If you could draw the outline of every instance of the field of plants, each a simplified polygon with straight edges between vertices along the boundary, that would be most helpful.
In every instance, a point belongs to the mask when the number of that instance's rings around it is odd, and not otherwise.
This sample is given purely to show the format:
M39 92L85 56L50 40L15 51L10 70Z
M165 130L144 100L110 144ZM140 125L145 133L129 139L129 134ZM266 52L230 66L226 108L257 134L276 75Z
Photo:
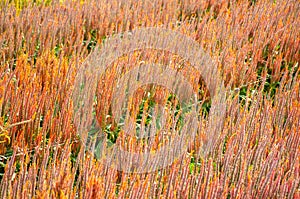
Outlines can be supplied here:
M295 0L105 0L0 0L0 198L211 198L300 198L300 2ZM183 75L196 91L199 105L197 130L195 136L182 155L163 168L141 173L121 171L104 163L106 157L98 154L103 148L118 145L132 152L139 153L148 150L152 153L169 143L184 122L181 116L184 108L176 96L161 86L146 85L135 92L127 111L135 120L136 128L131 130L136 134L154 124L155 117L150 110L156 110L159 103L164 104L170 116L164 124L173 131L167 136L162 136L158 133L151 139L140 139L125 134L121 124L116 121L112 110L115 101L120 102L122 97L113 94L119 78L143 63L152 63L165 65ZM80 71L86 71L89 58L99 52L108 41L120 34L152 27L175 31L190 38L206 52L212 60L226 88L226 107L223 121L208 121L212 111L212 95L205 79L214 78L203 76L203 71L196 71L188 59L162 49L151 49L137 50L121 55L118 59L112 60L103 75L96 80L95 93L90 97L93 103L93 113L105 141L93 140L85 137L95 134L95 130L82 132L78 123L90 121L76 119L77 104L73 102L74 91L79 87L75 83ZM180 46L184 52L190 47ZM140 42L147 38L135 38ZM126 83L122 88L126 91Z

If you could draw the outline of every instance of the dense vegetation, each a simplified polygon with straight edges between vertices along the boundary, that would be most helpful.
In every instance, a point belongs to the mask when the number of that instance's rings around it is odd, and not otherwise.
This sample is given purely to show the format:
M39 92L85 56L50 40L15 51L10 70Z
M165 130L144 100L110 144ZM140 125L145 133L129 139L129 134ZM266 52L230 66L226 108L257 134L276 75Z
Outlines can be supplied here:
M25 0L5 0L0 2L0 178L0 198L96 198L194 198L300 198L300 76L299 71L300 45L300 3L296 0L257 1L241 0L237 1L225 0L214 1L198 0L111 0L107 1L87 0L49 0L45 1ZM205 120L200 128L192 145L183 156L168 167L154 172L142 174L119 172L102 164L101 158L96 159L86 148L76 130L73 119L72 93L76 74L89 54L113 35L143 27L161 27L171 29L185 34L196 40L216 62L229 92L224 126L215 139L215 144L209 154L202 154L201 147L207 130ZM176 55L165 52L150 50L125 55L112 64L103 80L99 81L96 108L97 118L111 144L124 136L111 117L111 88L119 74L116 69L119 64L129 69L142 61L149 61L167 63L172 59L173 67L190 77L191 66ZM210 97L202 80L198 80L195 86L203 91L201 95L203 103L200 115L205 119L210 110ZM144 99L137 116L140 125L144 107L160 97L154 96L146 100L144 95L136 95ZM172 96L167 94L166 101L172 101ZM155 91L165 92L159 88ZM184 65L183 69L177 65Z

